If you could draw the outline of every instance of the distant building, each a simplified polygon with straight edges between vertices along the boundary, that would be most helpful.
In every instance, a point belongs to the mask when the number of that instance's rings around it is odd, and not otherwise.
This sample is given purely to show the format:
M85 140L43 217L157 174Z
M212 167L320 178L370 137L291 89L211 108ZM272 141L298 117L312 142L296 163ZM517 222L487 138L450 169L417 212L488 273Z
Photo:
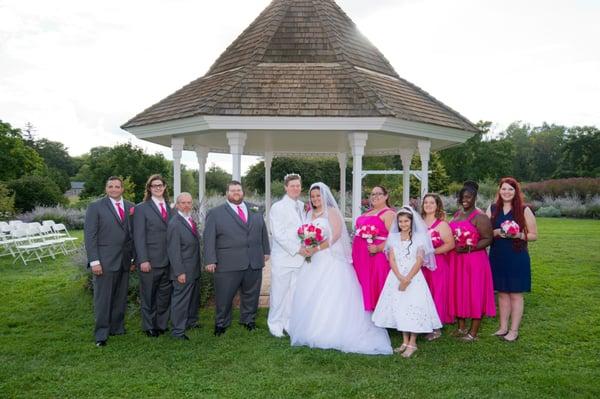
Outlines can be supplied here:
M71 188L65 192L65 196L68 197L72 197L79 196L83 190L85 182L71 182Z

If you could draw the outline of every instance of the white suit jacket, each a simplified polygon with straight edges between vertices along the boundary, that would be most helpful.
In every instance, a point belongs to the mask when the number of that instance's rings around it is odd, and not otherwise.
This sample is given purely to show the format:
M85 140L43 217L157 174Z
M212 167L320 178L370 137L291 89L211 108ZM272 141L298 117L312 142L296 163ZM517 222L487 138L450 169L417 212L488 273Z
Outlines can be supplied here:
M306 259L298 253L300 246L300 240L297 234L297 229L304 223L303 218L304 206L301 201L295 201L286 195L272 206L269 214L269 218L272 236L271 257L271 264L273 268L285 267L300 268ZM295 205L298 204L300 211L300 216Z

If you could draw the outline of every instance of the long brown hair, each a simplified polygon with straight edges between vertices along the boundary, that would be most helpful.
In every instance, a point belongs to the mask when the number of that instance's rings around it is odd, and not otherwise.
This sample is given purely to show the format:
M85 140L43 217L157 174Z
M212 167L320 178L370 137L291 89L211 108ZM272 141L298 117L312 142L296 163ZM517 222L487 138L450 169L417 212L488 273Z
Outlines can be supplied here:
M525 241L523 246L523 240L513 240L513 247L517 250L526 246L527 234L527 229L524 212L525 210L525 203L523 193L517 180L512 177L505 177L500 180L496 197L495 207L493 210L491 220L493 225L498 216L499 212L503 210L503 200L500 194L500 190L503 184L508 184L515 189L515 194L511 202L514 221L519 225L520 229L525 234Z
M385 196L387 196L386 201L386 205L388 208L392 208L389 201L389 195L388 191L384 186L380 185L376 185L372 187L375 188L380 188Z
M421 217L424 219L426 215L424 209L424 203L425 199L429 197L433 198L436 204L435 218L439 220L445 220L446 216L446 215L441 197L438 194L434 193L428 193L423 196L423 198L421 202Z
M168 193L167 186L165 179L159 174L154 174L149 177L146 183L145 188L145 192L143 201L147 201L151 199L152 195L151 190L151 183L158 180L161 181L165 188L163 195L163 200L164 198L165 203L169 204L170 202Z

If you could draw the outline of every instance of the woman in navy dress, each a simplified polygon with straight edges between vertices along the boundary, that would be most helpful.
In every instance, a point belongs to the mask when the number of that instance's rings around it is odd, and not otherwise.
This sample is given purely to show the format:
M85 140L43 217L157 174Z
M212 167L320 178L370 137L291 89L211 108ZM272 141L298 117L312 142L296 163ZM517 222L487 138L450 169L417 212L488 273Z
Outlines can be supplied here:
M495 204L491 205L487 212L492 222L494 239L489 254L494 285L494 289L498 292L498 301L500 326L494 334L508 342L513 342L518 338L521 319L523 314L524 304L523 293L531 291L531 274L530 257L528 251L528 242L537 240L537 230L535 217L530 208L525 206L521 189L519 184L513 177L501 178ZM501 229L501 224L507 221L515 221L519 226L519 232L513 235L507 234Z

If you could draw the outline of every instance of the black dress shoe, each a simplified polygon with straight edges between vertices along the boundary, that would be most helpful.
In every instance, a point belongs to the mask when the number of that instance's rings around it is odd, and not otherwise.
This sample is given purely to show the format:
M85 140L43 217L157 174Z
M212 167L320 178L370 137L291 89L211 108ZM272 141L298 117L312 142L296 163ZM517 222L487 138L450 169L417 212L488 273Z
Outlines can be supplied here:
M144 333L149 337L158 337L159 335L158 331L157 331L153 329L149 329L151 330L146 330Z
M180 336L173 336L174 339L184 341L188 341L190 340L189 337L184 334Z
M98 347L103 347L107 345L107 341L105 340L100 340L96 341L95 345Z
M155 331L160 335L162 335L169 331L169 329L167 328L165 329L156 329Z
M226 331L226 328L224 327L215 326L214 333L215 336L219 336L223 335Z
M248 331L252 331L256 329L257 328L255 322L248 322L250 323L245 323L244 326Z

